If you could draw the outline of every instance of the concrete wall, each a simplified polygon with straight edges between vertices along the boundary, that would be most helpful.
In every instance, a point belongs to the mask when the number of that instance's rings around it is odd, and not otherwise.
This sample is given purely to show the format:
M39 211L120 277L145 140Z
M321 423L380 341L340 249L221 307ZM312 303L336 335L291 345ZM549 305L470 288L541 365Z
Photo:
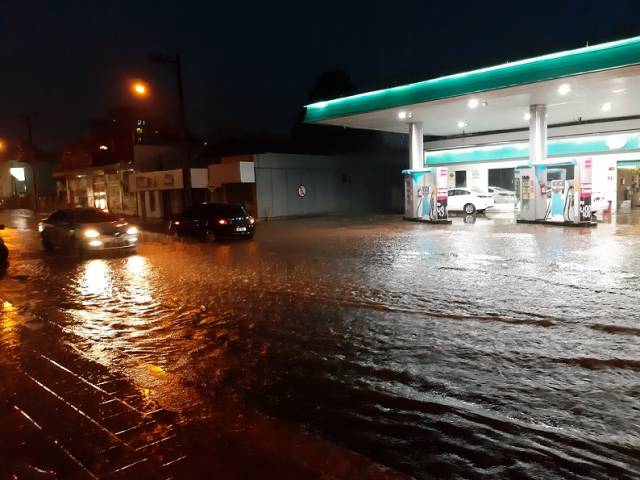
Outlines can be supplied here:
M254 155L256 181L257 213L259 218L270 218L337 213L347 213L352 211L351 199L354 188L352 162L348 158L321 156L266 153ZM307 193L303 196L299 195L299 187L303 185Z
M3 199L12 198L12 177L9 171L9 163L4 164L0 165L0 198Z
M222 162L224 163L209 165L208 170L208 181L209 185L218 187L219 186L230 183L255 183L255 178L254 161L242 161L230 162L226 159Z
M141 171L148 171L167 170L179 168L181 164L180 148L169 145L142 145L136 144L134 147L134 161L136 170Z
M161 219L164 217L163 210L163 199L161 191L156 190L154 191L148 191L138 192L138 216L145 218L157 219Z

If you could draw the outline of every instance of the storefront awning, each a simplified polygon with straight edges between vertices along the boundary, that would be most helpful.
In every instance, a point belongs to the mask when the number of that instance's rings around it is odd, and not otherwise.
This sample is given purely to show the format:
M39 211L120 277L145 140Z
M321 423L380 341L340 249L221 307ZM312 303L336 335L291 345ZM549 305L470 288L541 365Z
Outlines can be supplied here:
M548 106L548 125L631 117L639 114L640 100L640 37L628 39L566 51L415 83L307 105L306 122L403 133L408 131L407 122L423 122L425 135L444 136L527 128L528 122L526 117L530 104L544 104Z

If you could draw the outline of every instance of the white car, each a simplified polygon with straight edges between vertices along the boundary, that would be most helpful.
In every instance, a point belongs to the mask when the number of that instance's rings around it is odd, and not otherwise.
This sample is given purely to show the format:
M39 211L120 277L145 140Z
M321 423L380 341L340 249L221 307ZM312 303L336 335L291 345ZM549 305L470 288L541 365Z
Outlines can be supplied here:
M449 189L448 194L448 210L453 212L460 211L466 214L483 213L486 209L494 207L494 200L492 195L487 192L466 188L457 187Z
M609 202L602 193L597 192L593 192L591 202L591 210L592 214L601 213L609 208Z
M517 203L517 198L515 192L510 190L505 189L501 187L493 186L489 186L488 191L493 197L495 203L508 203L513 204Z

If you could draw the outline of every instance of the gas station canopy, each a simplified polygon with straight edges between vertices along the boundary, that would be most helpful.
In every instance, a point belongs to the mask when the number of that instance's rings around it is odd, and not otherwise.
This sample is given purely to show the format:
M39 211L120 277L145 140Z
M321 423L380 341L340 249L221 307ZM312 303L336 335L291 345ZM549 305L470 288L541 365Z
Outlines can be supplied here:
M446 137L455 135L528 128L530 105L547 105L547 122L548 126L593 121L601 121L636 116L640 110L640 36L628 39L561 52L400 86L307 105L305 122L393 132L406 133L408 123L422 123L425 135Z

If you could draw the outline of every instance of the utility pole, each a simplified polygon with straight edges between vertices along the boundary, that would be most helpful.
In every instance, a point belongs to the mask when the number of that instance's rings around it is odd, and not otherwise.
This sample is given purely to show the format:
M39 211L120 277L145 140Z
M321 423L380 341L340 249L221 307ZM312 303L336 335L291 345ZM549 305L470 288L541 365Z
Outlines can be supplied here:
M190 163L188 136L188 131L186 121L186 114L183 83L181 57L178 53L174 56L150 53L149 58L150 60L158 63L174 65L176 74L176 82L178 102L178 113L179 131L181 146L183 153L182 165L183 171L184 208L188 207L191 203L192 197L191 186Z
M31 112L24 115L27 137L26 142L26 146L24 155L26 163L30 165L32 173L33 192L34 200L34 212L37 212L39 207L38 197L37 178L36 164L33 143L33 139L32 118L35 116Z

